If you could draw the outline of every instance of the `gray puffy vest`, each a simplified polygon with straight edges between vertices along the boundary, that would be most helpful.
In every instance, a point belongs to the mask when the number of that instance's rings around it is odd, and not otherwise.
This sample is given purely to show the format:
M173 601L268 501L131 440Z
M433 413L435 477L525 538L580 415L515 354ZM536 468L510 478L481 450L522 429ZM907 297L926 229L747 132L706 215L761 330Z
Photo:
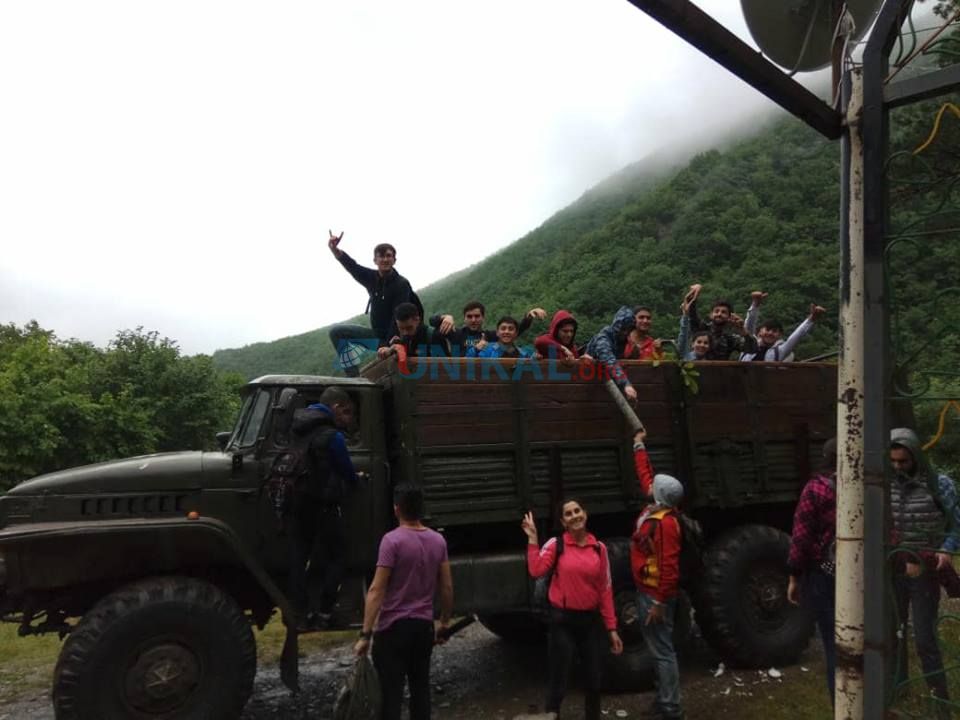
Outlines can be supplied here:
M891 506L894 528L897 533L899 546L919 549L938 550L944 541L946 522L945 516L925 483L912 479L905 482L895 480L891 485Z

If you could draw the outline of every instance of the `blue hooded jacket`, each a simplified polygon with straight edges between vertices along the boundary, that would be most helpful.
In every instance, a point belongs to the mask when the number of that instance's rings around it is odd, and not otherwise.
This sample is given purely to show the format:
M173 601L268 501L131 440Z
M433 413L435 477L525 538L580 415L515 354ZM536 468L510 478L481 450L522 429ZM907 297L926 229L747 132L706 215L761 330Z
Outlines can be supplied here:
M634 327L635 321L632 307L622 306L616 313L611 324L603 328L591 338L584 352L606 366L610 376L621 389L631 385L626 373L618 361L624 350L628 332Z

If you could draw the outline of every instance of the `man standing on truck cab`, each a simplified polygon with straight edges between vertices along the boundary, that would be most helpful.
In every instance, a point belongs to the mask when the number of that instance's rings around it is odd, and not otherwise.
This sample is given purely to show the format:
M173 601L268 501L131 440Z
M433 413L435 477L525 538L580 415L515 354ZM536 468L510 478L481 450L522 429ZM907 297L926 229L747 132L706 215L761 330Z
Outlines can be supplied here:
M294 489L289 529L290 549L290 582L291 600L298 614L299 628L304 631L322 629L328 626L336 602L343 571L346 541L340 505L347 491L357 485L357 476L341 430L352 426L354 414L353 402L344 390L332 386L325 389L318 402L295 412L292 427L294 447L302 447L303 472Z
M371 328L350 324L337 324L330 329L330 339L336 349L341 367L348 376L355 377L359 375L358 357L350 341L355 340L375 340L380 344L388 340L392 334L395 309L402 303L414 303L423 317L423 309L419 299L408 281L395 270L396 252L394 246L388 243L381 243L374 248L374 261L376 269L362 267L338 246L344 234L336 235L329 231L328 246L334 256L354 279L368 291L369 299L365 312L370 314Z
M444 537L423 525L424 502L422 490L413 484L401 483L394 489L394 510L399 526L383 536L380 544L376 570L366 597L360 638L354 648L357 655L366 655L373 638L373 661L379 676L382 698L382 720L400 720L405 681L409 682L410 702L410 720L429 720L431 713L429 669L433 645L444 641L443 631L448 625L453 608L453 581ZM435 624L433 602L438 589L440 604L439 621Z
M680 704L680 682L678 664L672 636L679 589L682 540L680 523L676 513L684 494L683 486L676 478L663 474L654 475L645 446L646 431L641 429L634 436L634 461L642 496L653 496L653 503L645 507L637 519L631 543L631 569L637 589L638 622L642 623L642 634L654 661L657 691L655 702L643 717L653 720L680 720L685 717Z

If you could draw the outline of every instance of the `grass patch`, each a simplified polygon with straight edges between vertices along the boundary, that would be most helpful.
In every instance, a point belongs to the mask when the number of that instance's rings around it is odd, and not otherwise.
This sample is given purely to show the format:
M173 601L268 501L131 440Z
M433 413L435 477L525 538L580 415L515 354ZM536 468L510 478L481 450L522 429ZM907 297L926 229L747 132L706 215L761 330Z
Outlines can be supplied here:
M753 683L761 678L757 670L729 670L724 682L719 678L698 679L681 688L684 706L689 718L753 718L765 720L821 720L832 716L822 659L808 665L808 672L801 671L800 664L779 668L783 674L782 682L772 681ZM743 681L743 686L737 686L733 680L734 675ZM730 689L729 694L723 694L726 688Z
M62 644L56 634L22 637L17 634L17 625L9 623L0 623L0 706L19 699L26 695L50 689L54 669ZM285 629L279 618L275 618L261 631L254 629L259 666L266 667L279 662L285 636ZM354 639L357 631L338 631L300 635L299 650L302 657Z
M254 629L257 646L258 666L263 667L277 663L278 664L286 634L286 629L279 617L274 616L261 632ZM355 630L308 633L299 636L299 653L301 658L334 645L338 645L356 639L357 635Z
M53 671L62 644L56 634L37 636L20 637L17 633L18 626L10 623L0 623L0 706L27 693L49 688L52 680Z

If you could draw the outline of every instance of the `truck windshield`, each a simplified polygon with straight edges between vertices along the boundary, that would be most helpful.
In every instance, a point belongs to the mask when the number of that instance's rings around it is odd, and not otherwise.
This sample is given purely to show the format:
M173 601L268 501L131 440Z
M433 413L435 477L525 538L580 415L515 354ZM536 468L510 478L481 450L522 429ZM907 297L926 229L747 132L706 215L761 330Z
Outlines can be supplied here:
M227 447L236 447L245 448L254 445L259 436L264 417L270 405L270 392L261 389L256 392L251 392L244 400L236 424Z

